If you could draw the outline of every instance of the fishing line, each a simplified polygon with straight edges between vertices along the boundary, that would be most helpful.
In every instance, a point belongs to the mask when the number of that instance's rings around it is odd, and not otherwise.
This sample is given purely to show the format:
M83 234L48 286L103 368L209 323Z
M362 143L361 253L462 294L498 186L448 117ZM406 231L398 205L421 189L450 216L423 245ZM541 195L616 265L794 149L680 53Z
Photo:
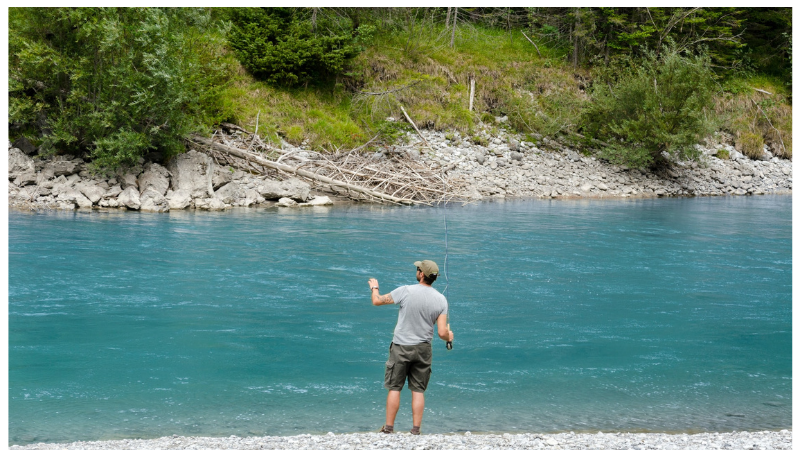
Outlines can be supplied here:
M444 296L449 287L448 268L448 237L447 214L446 215L447 207L447 184L443 172L442 177L444 185L444 207L443 211L445 235L445 245L444 272L446 285L442 293ZM448 304L447 327L450 332L450 326L449 324L451 316L451 310ZM446 346L447 350L452 350L452 341L447 341Z

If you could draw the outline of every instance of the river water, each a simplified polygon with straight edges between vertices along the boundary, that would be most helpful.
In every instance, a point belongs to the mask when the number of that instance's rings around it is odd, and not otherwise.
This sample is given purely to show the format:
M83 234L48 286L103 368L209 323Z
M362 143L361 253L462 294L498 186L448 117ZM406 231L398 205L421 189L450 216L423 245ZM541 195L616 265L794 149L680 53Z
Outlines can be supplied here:
M9 214L9 432L10 444L182 435L216 436L374 431L384 422L383 369L397 312L395 306L371 306L367 278L377 277L383 292L414 281L414 260L435 259L443 269L445 212L448 226L448 283L442 277L433 287L447 288L456 347L449 352L442 341L434 342L434 365L423 426L423 432L669 431L674 432L779 429L791 427L791 196L690 198L619 201L512 201L440 208L408 208L369 206L159 214L50 212ZM396 429L410 429L410 394L405 389Z

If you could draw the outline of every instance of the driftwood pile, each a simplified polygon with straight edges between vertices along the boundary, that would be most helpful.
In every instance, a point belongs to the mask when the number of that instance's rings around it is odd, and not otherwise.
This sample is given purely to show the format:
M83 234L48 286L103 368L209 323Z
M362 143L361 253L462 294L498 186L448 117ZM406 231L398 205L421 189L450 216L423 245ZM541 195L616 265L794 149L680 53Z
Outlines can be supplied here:
M405 152L393 152L380 157L376 152L361 152L371 141L361 147L347 151L338 151L327 153L302 150L298 148L286 149L265 143L259 136L234 125L225 124L210 138L194 136L188 140L195 149L211 155L218 164L226 164L249 172L280 177L289 174L306 179L316 189L354 200L409 205L433 205L455 201L463 201L466 184L459 178L445 175L447 168L434 168L412 158Z

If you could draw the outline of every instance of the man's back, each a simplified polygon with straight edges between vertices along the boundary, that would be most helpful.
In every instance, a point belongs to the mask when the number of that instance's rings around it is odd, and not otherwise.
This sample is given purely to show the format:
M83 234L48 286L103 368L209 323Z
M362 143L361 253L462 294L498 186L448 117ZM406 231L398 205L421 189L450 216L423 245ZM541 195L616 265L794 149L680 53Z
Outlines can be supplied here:
M393 343L400 345L414 345L426 342L430 342L433 338L433 327L438 317L448 312L448 306L446 298L433 287L417 284L399 287L391 292L392 300L400 306L397 324L394 333Z

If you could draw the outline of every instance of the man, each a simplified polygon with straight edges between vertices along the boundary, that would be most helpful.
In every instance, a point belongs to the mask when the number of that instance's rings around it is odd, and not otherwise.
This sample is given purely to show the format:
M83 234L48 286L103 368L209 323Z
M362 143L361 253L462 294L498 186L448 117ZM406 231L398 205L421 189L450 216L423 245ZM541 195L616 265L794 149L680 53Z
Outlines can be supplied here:
M433 326L437 325L439 338L445 341L453 341L453 335L447 324L448 305L446 298L431 286L438 276L439 270L435 262L428 260L414 262L417 269L416 277L418 284L399 287L390 293L380 296L378 282L374 277L368 281L372 294L372 303L377 306L381 305L396 304L400 306L398 319L390 349L389 359L386 364L385 381L384 385L388 390L386 409L386 423L380 430L384 433L392 433L395 419L400 403L400 392L407 379L409 388L412 392L412 407L413 427L410 434L419 435L424 408L424 395L431 373Z

